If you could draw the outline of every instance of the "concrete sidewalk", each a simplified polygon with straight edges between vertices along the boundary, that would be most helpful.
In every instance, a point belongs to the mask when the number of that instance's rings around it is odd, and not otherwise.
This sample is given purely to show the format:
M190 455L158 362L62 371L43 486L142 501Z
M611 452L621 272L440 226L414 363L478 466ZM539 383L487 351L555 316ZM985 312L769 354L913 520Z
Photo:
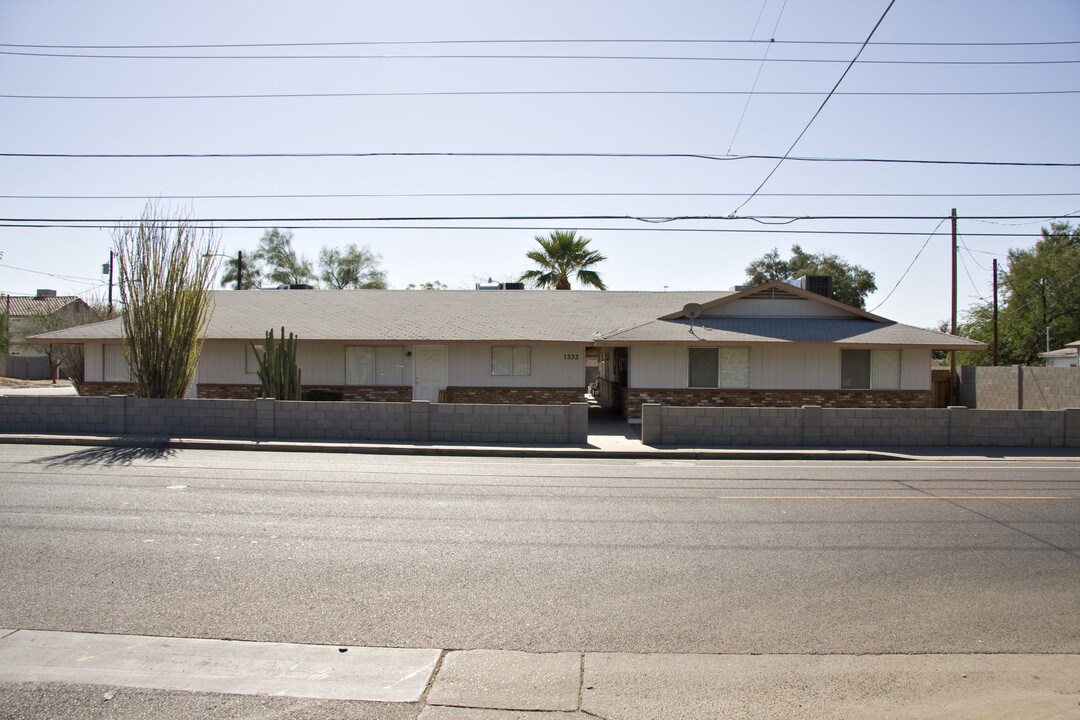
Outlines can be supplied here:
M0 629L0 683L57 683L98 686L106 701L123 694L117 688L354 701L386 709L387 714L431 720L511 720L600 717L613 719L750 717L759 718L1034 718L1077 717L1080 701L1080 655L673 655L588 652L528 653L515 651L372 648ZM0 698L18 688L0 684Z

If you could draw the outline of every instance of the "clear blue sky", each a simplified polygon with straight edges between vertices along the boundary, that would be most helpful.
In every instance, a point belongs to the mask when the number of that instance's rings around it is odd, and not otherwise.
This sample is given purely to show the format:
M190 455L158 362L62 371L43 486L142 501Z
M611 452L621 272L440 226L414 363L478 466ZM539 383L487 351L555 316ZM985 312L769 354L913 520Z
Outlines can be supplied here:
M363 93L367 96L319 98L116 100L0 98L0 153L167 153L452 152L785 154L886 9L887 0L793 0L629 2L289 2L4 0L0 8L0 50L6 53L275 56L237 59L80 58L0 54L0 95L102 96ZM512 279L525 269L534 234L579 227L609 259L598 268L612 290L726 289L743 281L746 263L774 247L833 252L876 273L879 291L868 299L871 309L883 301L940 220L807 220L775 226L728 218L772 170L776 161L618 158L470 158L64 159L0 157L0 218L134 218L150 197L205 218L617 215L650 218L711 214L722 219L651 224L628 220L410 221L348 223L367 228L293 229L297 249L314 260L321 245L365 244L380 255L391 287L438 280L452 287L470 287L481 278ZM884 43L1034 43L1080 41L1080 4L1074 0L897 0L866 49L791 154L797 156L1048 162L1080 162L1076 129L1080 95L847 95L841 94L1080 91L1080 44L985 46L888 45ZM786 162L739 215L947 216L1026 215L1046 217L1080 211L1080 169ZM42 286L100 298L112 233L99 228L15 228L0 226L0 292L27 294ZM949 316L949 241L945 222L890 299L876 312L903 322L928 327ZM1014 247L1030 247L1044 222L961 220L960 307L989 292L991 259ZM400 43L405 41L481 41L486 42L179 49L92 49L11 47L15 45L164 45L294 43ZM222 226L221 251L253 250L262 230ZM660 43L656 40L747 41L769 38L854 44ZM576 94L387 96L369 93L431 93L535 91ZM232 198L191 196L320 194L355 196L323 198ZM1030 64L916 64L912 61L1023 61ZM669 94L675 91L748 92L760 70L755 95ZM286 55L361 55L384 58L282 59ZM807 193L872 193L894 197L812 197ZM640 42L492 42L488 41L631 40ZM62 199L55 196L132 196L125 198ZM507 56L594 56L586 60ZM419 58L401 55L505 56ZM668 94L615 94L610 91L654 91Z

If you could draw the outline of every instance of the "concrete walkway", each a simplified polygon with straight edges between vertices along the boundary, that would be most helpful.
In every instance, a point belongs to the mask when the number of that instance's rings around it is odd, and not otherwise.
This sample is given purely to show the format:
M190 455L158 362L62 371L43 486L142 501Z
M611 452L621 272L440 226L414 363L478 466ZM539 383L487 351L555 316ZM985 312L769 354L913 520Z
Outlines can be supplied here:
M478 649L464 650L372 648L0 629L0 683L60 683L101 686L105 699L115 698L119 688L359 701L410 706L407 716L427 720L534 720L596 717L613 719L751 717L763 719L900 717L909 718L1075 718L1080 704L1080 655L671 655L586 652L535 653Z

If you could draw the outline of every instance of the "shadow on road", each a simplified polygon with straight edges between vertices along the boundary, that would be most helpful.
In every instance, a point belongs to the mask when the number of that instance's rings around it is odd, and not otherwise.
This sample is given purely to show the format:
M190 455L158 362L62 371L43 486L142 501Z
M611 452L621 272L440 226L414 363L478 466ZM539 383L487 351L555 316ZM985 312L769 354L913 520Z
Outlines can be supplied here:
M43 464L49 467L61 467L103 465L129 465L136 461L145 460L156 460L167 459L175 455L176 449L162 446L142 445L140 446L100 447L88 448L68 453L41 458L33 461L38 464Z

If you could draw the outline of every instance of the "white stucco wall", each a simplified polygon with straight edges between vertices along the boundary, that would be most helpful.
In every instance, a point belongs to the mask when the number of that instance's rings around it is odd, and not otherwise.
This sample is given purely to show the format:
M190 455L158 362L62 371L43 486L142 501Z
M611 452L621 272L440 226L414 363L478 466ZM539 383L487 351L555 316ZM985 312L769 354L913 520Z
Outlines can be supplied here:
M585 345L568 343L530 344L532 373L528 376L491 376L491 343L449 343L448 348L448 364L449 384L454 386L505 387L576 387L585 385ZM198 379L199 383L252 384L259 382L256 373L245 373L245 343L237 341L225 342L211 342L205 344L199 364ZM345 342L305 342L301 340L297 352L304 385L345 385ZM403 384L411 385L414 377L411 353L415 345L403 344L406 353ZM497 343L501 346L514 345L510 343Z
M841 348L829 345L779 345L775 346L750 346L750 389L839 390ZM639 388L668 389L686 388L688 373L688 350L686 346L641 345L630 348L630 387ZM901 390L929 390L931 386L931 351L919 349L904 349L901 354Z
M460 343L449 345L449 382L450 386L482 387L585 387L585 345L566 343ZM531 376L492 376L491 371L491 348L496 345L501 347L528 345L531 349Z

